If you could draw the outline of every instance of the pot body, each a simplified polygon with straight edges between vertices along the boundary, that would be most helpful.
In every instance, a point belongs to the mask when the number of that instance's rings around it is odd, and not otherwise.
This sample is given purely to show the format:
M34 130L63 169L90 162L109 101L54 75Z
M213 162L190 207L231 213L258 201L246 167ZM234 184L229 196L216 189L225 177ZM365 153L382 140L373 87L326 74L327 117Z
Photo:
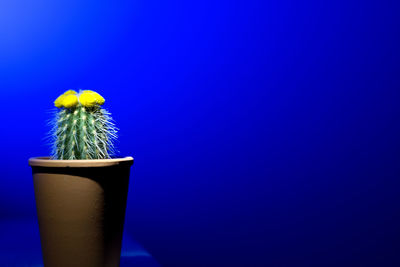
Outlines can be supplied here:
M32 168L36 203L44 265L48 267L79 266L91 267L112 266L119 266L125 213L128 190L130 170L134 160L130 157L118 159L104 160L51 160L47 158L33 158L28 161Z

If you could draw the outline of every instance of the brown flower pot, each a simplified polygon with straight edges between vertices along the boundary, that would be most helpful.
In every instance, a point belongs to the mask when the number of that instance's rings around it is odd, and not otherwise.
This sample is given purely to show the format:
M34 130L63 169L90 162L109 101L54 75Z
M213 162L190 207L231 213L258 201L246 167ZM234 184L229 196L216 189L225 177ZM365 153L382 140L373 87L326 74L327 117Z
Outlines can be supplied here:
M110 266L119 266L123 228L129 180L130 168L133 163L132 157L104 160L53 160L43 157L29 159L29 164L32 168L37 211L44 265L48 267L79 266L91 267Z

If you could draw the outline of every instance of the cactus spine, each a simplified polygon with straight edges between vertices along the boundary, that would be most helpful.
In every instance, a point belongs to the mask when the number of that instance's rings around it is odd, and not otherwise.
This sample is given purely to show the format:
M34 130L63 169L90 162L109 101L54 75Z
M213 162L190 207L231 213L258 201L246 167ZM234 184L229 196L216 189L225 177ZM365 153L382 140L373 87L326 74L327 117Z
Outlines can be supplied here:
M57 159L71 160L78 159L109 159L114 153L114 142L117 137L117 129L112 121L111 114L101 106L104 102L104 98L97 93L92 91L81 91L78 95L75 91L69 90L59 97L55 102L55 106L61 109L57 112L52 133L53 139L53 149L52 158Z

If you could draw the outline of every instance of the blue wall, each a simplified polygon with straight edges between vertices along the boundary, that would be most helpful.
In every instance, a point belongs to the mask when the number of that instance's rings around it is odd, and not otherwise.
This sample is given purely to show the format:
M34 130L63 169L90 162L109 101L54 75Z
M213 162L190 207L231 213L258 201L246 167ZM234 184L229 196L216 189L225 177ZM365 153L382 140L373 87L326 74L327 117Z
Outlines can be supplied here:
M400 40L398 6L391 1L111 1L0 1L0 95L2 115L0 185L0 218L35 217L34 199L28 157L49 154L49 149L43 141L54 98L68 88L85 88L97 90L106 97L106 107L111 111L121 130L119 146L121 154L135 156L127 214L127 228L163 265L173 266L393 266L400 263L392 243L399 241L400 167L399 80Z

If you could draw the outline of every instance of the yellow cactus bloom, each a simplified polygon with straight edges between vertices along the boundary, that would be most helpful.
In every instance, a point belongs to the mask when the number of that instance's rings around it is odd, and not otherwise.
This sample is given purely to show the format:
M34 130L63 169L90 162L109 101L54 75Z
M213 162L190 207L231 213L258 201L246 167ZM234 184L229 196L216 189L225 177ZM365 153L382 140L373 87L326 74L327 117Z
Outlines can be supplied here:
M105 100L101 95L96 92L89 90L85 90L80 94L79 99L79 101L83 106L88 107L92 107L96 105L103 105L105 101Z
M65 96L70 95L75 95L78 93L76 91L72 90L68 90L65 92L64 93L63 95Z
M75 95L72 94L68 95L64 95L64 97L62 103L65 108L70 108L75 107L78 103L78 97Z
M101 95L96 92L93 92L94 96L95 96L96 102L98 105L103 105L105 101L105 100Z
M101 95L96 92L89 90L85 90L81 92L78 96L76 91L72 90L68 90L61 95L54 101L54 105L59 108L65 107L66 108L70 108L74 107L78 105L78 102L82 105L86 107L92 107L98 105L103 105L105 101L105 100Z
M96 101L94 95L88 92L83 92L79 97L79 101L83 106L88 107L92 107L96 105Z
M61 95L54 101L54 105L58 108L67 107L72 107L76 105L76 104L77 103L73 104L75 100L73 99L75 98L67 98L67 106L65 106L64 101L65 101L65 97L71 95L76 95L77 93L76 91L72 90L68 90Z
M54 105L58 108L64 107L63 106L63 101L65 96L64 95L60 95L54 102Z

